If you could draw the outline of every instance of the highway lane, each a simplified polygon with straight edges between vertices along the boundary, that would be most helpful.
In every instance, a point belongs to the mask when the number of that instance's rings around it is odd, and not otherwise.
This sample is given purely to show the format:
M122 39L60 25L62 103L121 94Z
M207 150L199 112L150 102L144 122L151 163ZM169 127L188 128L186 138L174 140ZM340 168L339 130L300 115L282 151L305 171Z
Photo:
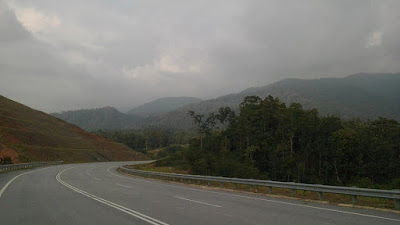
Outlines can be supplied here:
M39 169L17 178L9 185L0 198L0 218L1 224L121 224L290 224L400 224L400 215L369 210L356 209L284 199L264 197L251 194L237 194L233 192L206 189L123 175L116 171L116 166L128 164L125 162L102 163L63 165ZM19 171L12 174L0 174L0 189L8 180L23 172Z

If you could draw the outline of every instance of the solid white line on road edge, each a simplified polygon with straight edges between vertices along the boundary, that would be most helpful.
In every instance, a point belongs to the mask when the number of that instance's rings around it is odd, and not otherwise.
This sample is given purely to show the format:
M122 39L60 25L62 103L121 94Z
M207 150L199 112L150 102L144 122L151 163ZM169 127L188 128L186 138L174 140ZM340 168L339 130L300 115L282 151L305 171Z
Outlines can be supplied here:
M177 186L164 183L160 182L154 182L148 181L144 178L139 179L121 175L116 174L110 171L111 168L114 168L118 166L108 167L107 171L112 174L119 177L136 181L138 181L155 184L159 185L163 185L171 187L192 190L200 192L204 192L218 194L222 195L238 197L243 198L255 200L259 200L269 202L290 205L300 207L310 208L319 210L328 211L345 214L354 215L373 218L393 221L400 222L400 219L378 216L360 213L353 212L349 211L345 211L334 209L320 207L300 204L281 201L261 198L241 195L235 194L227 193L212 191L198 189L181 186Z
M121 184L117 183L115 184L117 185L128 188L132 188L132 187Z
M50 168L48 167L40 169L39 169L23 173L18 175L13 178L7 183L6 184L0 191L0 199L2 195L9 185L16 179L21 176L34 172Z
M206 205L216 207L223 207L221 206L212 204L199 201L188 199L183 197L175 196L173 197L175 198L188 201L192 202Z
M64 170L58 173L56 176L57 181L66 187L74 191L92 199L97 201L114 208L118 210L126 213L142 220L154 225L168 225L168 224L158 220L151 217L135 211L107 200L103 199L99 197L89 193L81 190L67 183L61 179L61 175L66 171L74 168L76 167L72 167Z

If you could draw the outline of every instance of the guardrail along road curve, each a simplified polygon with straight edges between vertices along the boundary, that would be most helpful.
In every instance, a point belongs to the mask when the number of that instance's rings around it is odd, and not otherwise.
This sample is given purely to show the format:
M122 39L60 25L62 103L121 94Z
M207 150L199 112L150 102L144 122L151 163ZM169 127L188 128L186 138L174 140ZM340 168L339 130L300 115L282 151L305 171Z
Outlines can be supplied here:
M179 224L183 225L192 224L336 224L400 224L400 214L370 210L335 206L290 199L266 197L258 195L241 193L230 191L177 184L131 176L119 173L116 168L134 162L111 162L109 163L95 163L68 165L59 165L41 168L0 173L0 224L83 224L87 225L112 224Z

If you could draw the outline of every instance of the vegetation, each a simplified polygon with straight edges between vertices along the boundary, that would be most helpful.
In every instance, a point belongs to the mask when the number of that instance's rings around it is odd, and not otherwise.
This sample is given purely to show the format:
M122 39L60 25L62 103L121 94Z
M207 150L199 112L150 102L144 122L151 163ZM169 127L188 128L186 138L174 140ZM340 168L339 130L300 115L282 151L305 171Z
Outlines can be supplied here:
M342 120L336 116L320 116L316 109L305 110L300 103L293 103L287 106L278 99L271 96L262 99L256 96L247 96L240 105L240 110L238 115L228 108L221 108L217 114L199 115L192 111L188 113L198 127L199 136L191 140L189 145L183 150L174 152L168 157L157 162L157 166L172 166L187 170L193 174L213 175L230 177L257 178L285 181L366 187L375 188L400 189L400 124L395 120L383 118L365 122L358 119Z
M49 161L62 160L67 163L76 162L108 161L117 160L133 160L148 159L143 154L139 153L124 145L112 142L100 136L86 132L78 127L51 116L47 114L30 108L1 96L0 97L0 158L7 161L9 156L13 163L36 161Z
M6 156L2 158L0 158L0 165L12 164L12 160L11 157L7 156Z
M189 132L177 131L166 129L156 129L148 128L148 129L128 131L112 131L106 132L100 130L96 133L110 140L121 143L125 145L143 153L148 153L152 150L158 150L159 154L154 155L155 158L163 157L167 155L183 148L182 145L188 144L190 139L192 139L195 135Z

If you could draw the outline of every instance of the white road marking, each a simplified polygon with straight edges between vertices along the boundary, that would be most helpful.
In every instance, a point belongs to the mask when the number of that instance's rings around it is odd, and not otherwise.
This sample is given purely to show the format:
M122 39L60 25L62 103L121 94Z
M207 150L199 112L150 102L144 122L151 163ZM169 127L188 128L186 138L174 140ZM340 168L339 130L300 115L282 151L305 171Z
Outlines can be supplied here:
M101 181L101 179L99 178L92 178L99 181Z
M109 170L112 168L118 167L119 166L108 167L107 171L112 174L119 177L132 180L161 185L172 187L180 189L186 189L201 192L211 193L223 195L236 197L263 201L282 204L290 205L300 207L310 208L319 210L328 211L345 214L354 215L372 218L387 220L393 221L400 222L400 219L391 218L387 217L379 216L372 215L340 210L333 209L314 206L306 205L275 200L266 199L262 198L247 196L235 194L219 192L204 190L186 187L184 187L176 186L159 182L156 182L146 181L145 178L139 179L126 176L119 175L112 172Z
M127 179L135 180L137 180L129 177L128 177L116 174L110 171L111 168L119 167L120 166L113 166L111 167L110 166L107 170L109 173L115 176L116 176ZM149 181L148 181L144 179L143 178L142 182L153 184L157 184L156 183Z
M154 225L168 225L168 224L158 220L151 217L135 211L133 210L117 204L94 195L87 192L81 190L67 183L61 179L61 175L66 171L74 168L76 167L70 167L58 173L56 176L57 181L66 187L74 191L92 199L97 201L114 208L118 210L126 213L142 220Z
M188 201L192 202L206 205L216 207L223 207L221 206L212 204L203 202L190 199L182 197L176 196L173 197L175 198Z
M13 181L19 177L24 175L27 174L42 170L50 168L48 167L40 169L39 169L23 173L18 175L13 178L7 183L6 184L0 191L0 199L1 197L2 196L4 192L7 188Z
M132 187L121 184L117 183L115 184L117 185L128 188L132 188Z
M86 170L86 174L87 176L91 176L90 173L93 168L90 168ZM90 171L90 172L89 173L89 171Z
M91 176L91 173L93 170L94 169L100 168L102 166L95 166L97 167L92 167L87 169L86 171L86 175L89 176Z

